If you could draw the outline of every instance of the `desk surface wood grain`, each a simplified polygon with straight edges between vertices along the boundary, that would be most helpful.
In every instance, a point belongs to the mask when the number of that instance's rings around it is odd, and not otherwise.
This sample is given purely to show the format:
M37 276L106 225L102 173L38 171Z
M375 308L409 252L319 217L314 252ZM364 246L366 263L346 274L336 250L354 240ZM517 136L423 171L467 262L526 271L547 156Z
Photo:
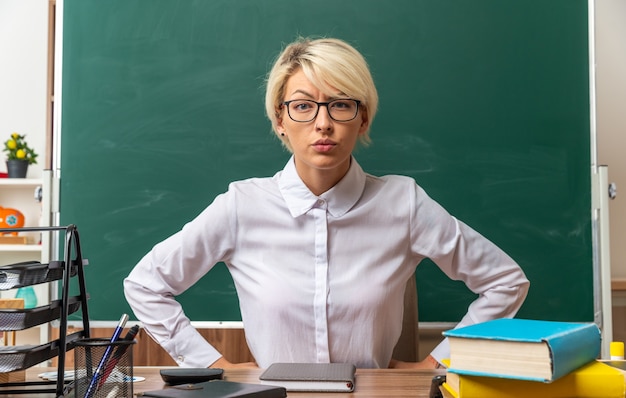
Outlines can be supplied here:
M355 391L351 393L324 393L323 398L360 398L369 397L402 398L428 398L432 379L436 375L446 373L442 370L406 370L384 369L357 369ZM134 394L146 391L160 389L166 387L159 374L160 367L134 367L134 376L145 377L145 381L134 383ZM262 369L231 369L225 371L224 380L251 383L259 383L258 377L262 373ZM27 380L37 380L37 375L44 372L57 370L53 368L33 367L27 370ZM54 394L40 394L2 394L8 398L27 398L34 397L43 398L54 397ZM289 392L287 397L304 397L311 398L320 394L318 393Z

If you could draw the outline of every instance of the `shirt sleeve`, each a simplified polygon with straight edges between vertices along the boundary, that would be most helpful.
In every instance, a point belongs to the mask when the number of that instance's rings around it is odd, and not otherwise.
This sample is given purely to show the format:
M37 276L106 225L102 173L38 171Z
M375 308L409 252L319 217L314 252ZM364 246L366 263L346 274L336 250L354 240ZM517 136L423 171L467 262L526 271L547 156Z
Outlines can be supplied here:
M146 331L181 367L208 367L221 357L220 353L202 337L194 327L175 298L194 284L219 261L224 261L229 251L232 240L233 228L227 215L230 214L226 195L221 195L196 218L184 226L182 230L159 243L146 255L141 259L124 281L124 290L126 298L134 313Z
M416 185L412 218L411 222L412 246L413 251L430 259L451 279L463 281L470 290L479 296L470 305L467 312L456 327L461 327L498 318L509 318L515 315L525 300L530 283L519 265L509 256L488 239L451 215ZM430 354L440 362L450 356L449 343L446 338Z

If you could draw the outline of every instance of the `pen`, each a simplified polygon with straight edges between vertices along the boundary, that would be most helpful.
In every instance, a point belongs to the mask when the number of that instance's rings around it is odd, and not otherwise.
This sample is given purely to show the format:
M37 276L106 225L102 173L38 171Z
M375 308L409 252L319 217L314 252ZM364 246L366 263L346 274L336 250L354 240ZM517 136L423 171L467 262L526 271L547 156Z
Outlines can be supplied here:
M119 388L116 384L113 389L107 394L106 398L116 398L119 391Z
M105 368L112 351L113 351L113 345L108 345L101 359L95 372L94 373L86 392L83 398L91 398L96 391L99 383L99 380ZM128 319L129 318L127 314L123 314L110 340L111 343L117 341Z
M105 382L125 352L129 348L130 344L123 344L117 348L110 361L107 363L102 376L99 381L98 388L101 388L103 383ZM127 333L123 339L125 341L132 341L138 333L139 329L139 325L134 325Z

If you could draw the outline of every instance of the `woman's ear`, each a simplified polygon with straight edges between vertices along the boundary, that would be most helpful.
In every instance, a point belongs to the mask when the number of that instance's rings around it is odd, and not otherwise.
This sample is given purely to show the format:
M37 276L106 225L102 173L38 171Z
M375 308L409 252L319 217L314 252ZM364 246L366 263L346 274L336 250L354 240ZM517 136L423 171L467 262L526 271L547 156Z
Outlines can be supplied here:
M285 128L283 124L283 119L279 117L276 120L275 130L282 136L286 135L285 134Z
M281 108L276 108L275 113L276 120L275 127L276 132L283 136L285 135L285 128L283 123L282 110Z
M362 118L361 123L359 130L359 135L365 134L368 131L369 127L369 119L367 109L366 107L363 107L360 113Z

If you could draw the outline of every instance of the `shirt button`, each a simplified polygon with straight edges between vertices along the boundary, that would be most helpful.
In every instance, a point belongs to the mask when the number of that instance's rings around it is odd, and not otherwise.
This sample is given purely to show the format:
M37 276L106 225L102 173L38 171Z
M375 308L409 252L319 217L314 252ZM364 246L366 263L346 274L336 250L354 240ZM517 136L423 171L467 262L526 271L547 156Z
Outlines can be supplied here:
M184 363L184 356L180 355L178 356L177 357L177 362L182 363Z

